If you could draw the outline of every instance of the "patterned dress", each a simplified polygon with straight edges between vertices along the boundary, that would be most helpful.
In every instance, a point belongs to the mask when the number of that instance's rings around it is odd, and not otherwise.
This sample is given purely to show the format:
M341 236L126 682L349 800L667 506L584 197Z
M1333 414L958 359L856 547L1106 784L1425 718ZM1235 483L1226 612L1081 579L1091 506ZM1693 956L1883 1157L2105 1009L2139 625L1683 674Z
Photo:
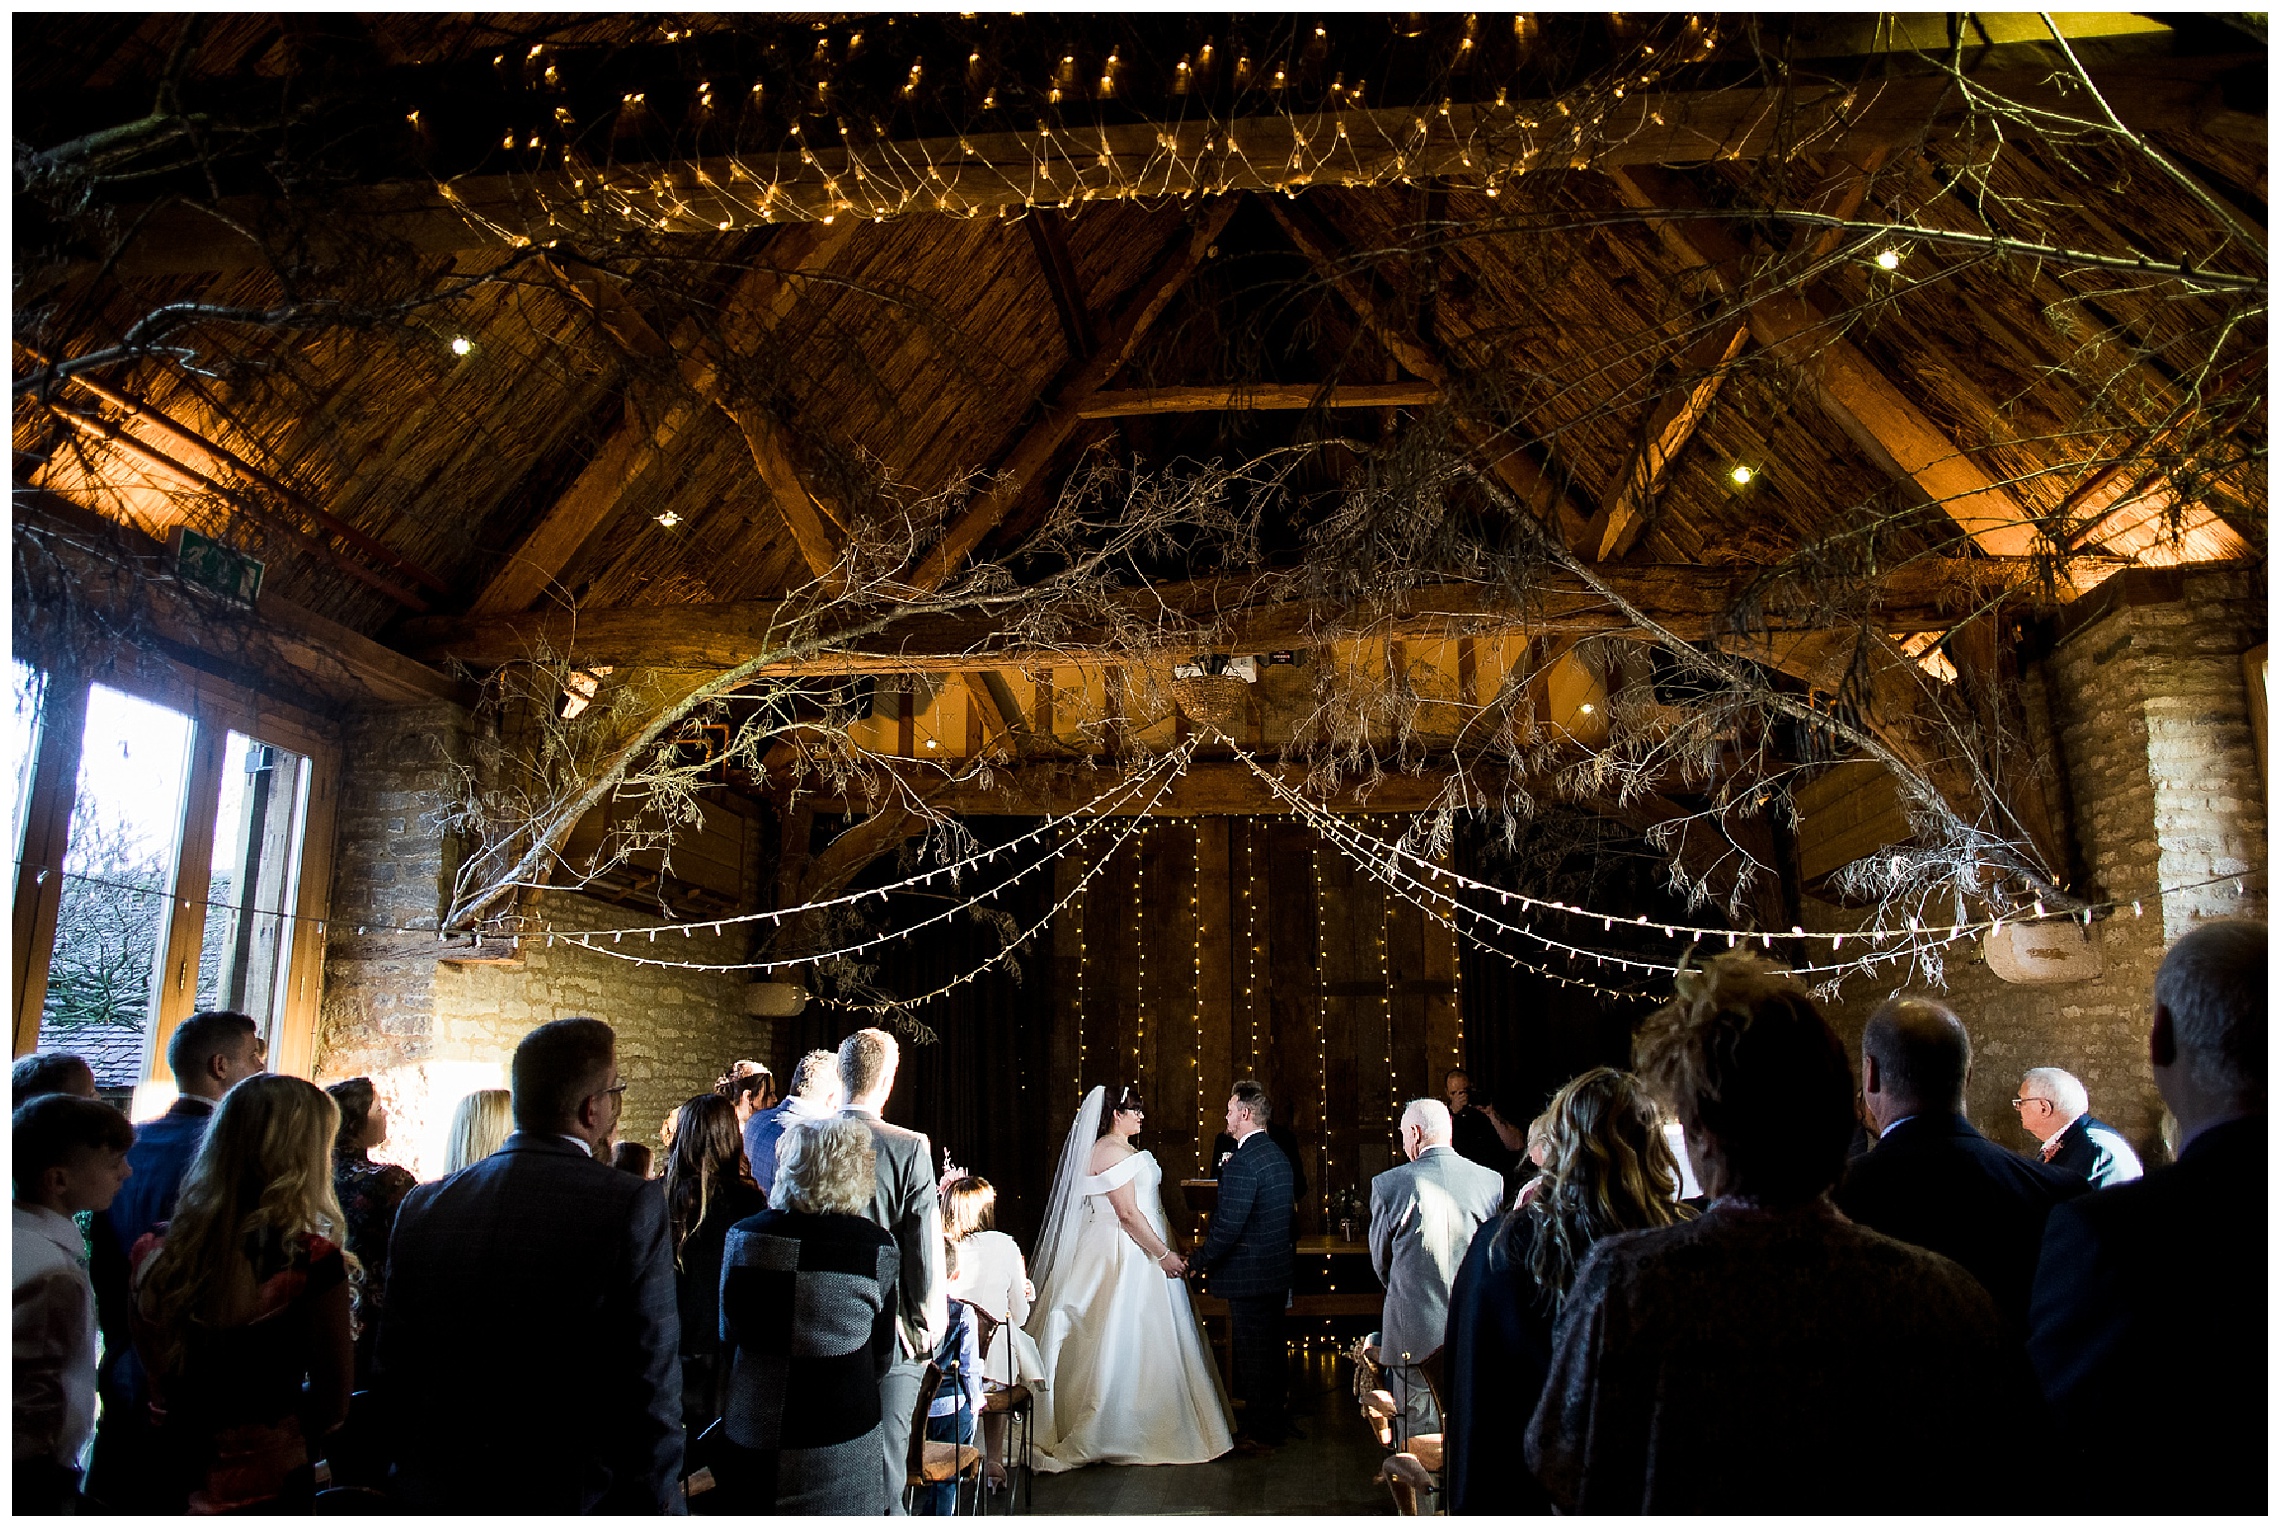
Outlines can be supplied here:
M347 1223L347 1249L361 1267L355 1294L354 1315L356 1326L356 1380L360 1386L368 1380L385 1298L388 1242L398 1207L416 1181L408 1170L395 1164L374 1163L363 1148L335 1150L335 1189Z

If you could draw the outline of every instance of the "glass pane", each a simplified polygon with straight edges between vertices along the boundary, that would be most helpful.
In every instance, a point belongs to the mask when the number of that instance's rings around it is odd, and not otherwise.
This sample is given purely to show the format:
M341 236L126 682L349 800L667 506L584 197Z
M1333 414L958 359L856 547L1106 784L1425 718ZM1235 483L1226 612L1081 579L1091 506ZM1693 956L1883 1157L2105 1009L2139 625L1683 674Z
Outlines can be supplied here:
M145 1073L148 1024L167 923L193 729L189 717L98 684L90 690L76 802L70 827L54 950L40 1030L41 1048L67 1049L87 1058L103 1090L131 1088Z
M220 784L196 1007L234 1009L252 1015L275 1050L295 929L290 913L295 901L308 766L306 758L234 731L228 734Z
M13 719L10 738L10 762L12 771L11 826L14 860L20 864L23 856L25 817L33 777L38 739L38 714L44 689L42 672L12 657Z

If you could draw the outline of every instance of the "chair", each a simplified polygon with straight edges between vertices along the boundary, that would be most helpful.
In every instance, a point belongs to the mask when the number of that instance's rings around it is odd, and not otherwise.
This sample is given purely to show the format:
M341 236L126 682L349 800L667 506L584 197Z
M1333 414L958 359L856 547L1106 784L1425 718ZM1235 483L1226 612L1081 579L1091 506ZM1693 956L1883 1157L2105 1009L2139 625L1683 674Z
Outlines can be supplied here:
M1008 1490L1008 1513L1033 1509L1034 1479L1034 1397L1027 1386L1018 1382L1000 1381L985 1375L983 1420L999 1415L1008 1418L1008 1442L1018 1433L1022 1479ZM976 1325L978 1347L986 1355L998 1330L1006 1324L987 1310L969 1303ZM1009 1473L1015 1468L1010 1447L1007 1461ZM985 1489L981 1506L986 1509L987 1493Z
M1441 1474L1445 1464L1445 1435L1438 1432L1411 1435L1404 1440L1381 1468L1378 1478L1388 1484L1398 1515L1420 1515L1420 1495L1429 1491L1438 1495L1442 1488ZM1442 1361L1439 1350L1412 1367L1425 1384L1432 1399L1436 1415L1441 1415ZM1376 1391L1369 1400L1373 1413L1382 1405L1386 1413L1397 1413L1401 1410L1388 1391ZM1392 1447L1393 1423L1404 1418L1390 1415L1372 1418L1381 1430L1381 1441Z
M981 1449L968 1445L926 1438L929 1411L946 1373L940 1364L929 1361L924 1370L915 1407L906 1460L905 1510L914 1504L919 1488L951 1484L955 1489L971 1478L974 1484L977 1513L982 1492L980 1475Z

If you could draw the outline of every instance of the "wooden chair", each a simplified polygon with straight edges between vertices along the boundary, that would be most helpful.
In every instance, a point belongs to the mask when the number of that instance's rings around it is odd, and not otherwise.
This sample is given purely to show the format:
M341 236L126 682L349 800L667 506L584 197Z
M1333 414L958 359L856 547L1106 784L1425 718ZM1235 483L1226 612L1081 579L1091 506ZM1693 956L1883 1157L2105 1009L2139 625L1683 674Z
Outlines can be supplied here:
M906 1459L905 1508L914 1504L919 1488L950 1484L956 1492L969 1479L974 1483L977 1513L981 1494L981 1449L968 1445L926 1438L929 1409L946 1374L941 1366L931 1361L925 1367L914 1413Z
M1437 1432L1411 1435L1381 1468L1379 1478L1388 1484L1398 1515L1420 1515L1420 1496L1425 1492L1440 1493L1445 1459L1445 1434ZM1441 1415L1443 1364L1438 1350L1414 1367L1431 1395L1436 1415ZM1371 1397L1374 1406L1380 1396L1387 1414L1400 1410L1389 1391L1377 1391ZM1381 1424L1381 1439L1391 1448L1392 1418L1389 1414Z
M1034 1396L1027 1386L1018 1382L998 1380L985 1374L983 1424L986 1428L989 1417L1002 1416L1008 1418L1008 1512L1033 1510L1034 1484ZM976 1323L978 1347L986 1355L996 1334L1006 1324L988 1311L968 1303ZM1018 1434L1020 1455L1018 1467L1013 1463L1013 1441ZM1019 1482L1011 1478L1015 1467L1023 1473ZM986 1510L988 1491L983 1491L981 1509Z

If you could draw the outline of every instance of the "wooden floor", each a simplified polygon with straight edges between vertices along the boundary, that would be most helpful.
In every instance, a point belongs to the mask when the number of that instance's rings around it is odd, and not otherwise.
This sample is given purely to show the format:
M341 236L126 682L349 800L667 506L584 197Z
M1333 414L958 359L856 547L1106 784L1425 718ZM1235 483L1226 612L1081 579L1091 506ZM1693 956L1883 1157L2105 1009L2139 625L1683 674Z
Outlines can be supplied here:
M1037 1480L1035 1511L1040 1514L1163 1514L1392 1515L1387 1488L1373 1479L1385 1453L1371 1438L1347 1387L1347 1374L1335 1357L1320 1353L1292 1358L1290 1408L1307 1437L1290 1441L1270 1457L1225 1459L1194 1466L1093 1466Z

